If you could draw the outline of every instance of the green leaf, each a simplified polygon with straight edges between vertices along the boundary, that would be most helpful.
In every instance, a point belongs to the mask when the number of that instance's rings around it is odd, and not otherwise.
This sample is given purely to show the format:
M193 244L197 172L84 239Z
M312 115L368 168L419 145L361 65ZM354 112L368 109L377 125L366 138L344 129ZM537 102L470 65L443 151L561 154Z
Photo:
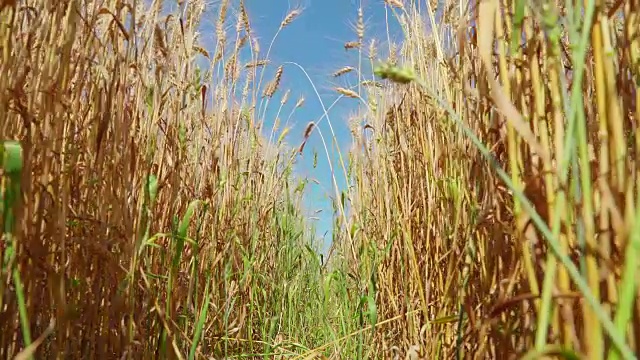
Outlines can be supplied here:
M158 184L158 180L156 176L152 174L147 179L147 185L146 190L149 195L149 199L151 204L155 203L156 198L157 196Z
M183 239L187 237L187 231L194 213L195 209L195 208L200 202L200 200L193 200L188 206L187 210L181 221L177 232L178 236L179 237Z
M5 141L3 145L3 154L2 165L4 170L9 176L13 176L18 175L22 171L23 163L23 153L21 145L15 141Z
M516 52L521 41L521 34L525 11L525 0L516 0L515 5L515 9L513 21L513 30L511 42L511 54L514 54Z
M377 321L377 306L373 297L374 296L367 296L368 315L368 319L371 325L374 332L376 327Z
M210 297L209 295L211 279L210 280L210 275L207 275L202 306L200 312L193 337L192 344L190 350L188 359L193 360L204 329L205 322L207 318L208 309L210 305Z
M403 84L406 84L416 79L416 76L413 69L407 67L403 68L394 65L390 63L384 63L374 68L374 73L378 76L383 79L388 79L391 81Z

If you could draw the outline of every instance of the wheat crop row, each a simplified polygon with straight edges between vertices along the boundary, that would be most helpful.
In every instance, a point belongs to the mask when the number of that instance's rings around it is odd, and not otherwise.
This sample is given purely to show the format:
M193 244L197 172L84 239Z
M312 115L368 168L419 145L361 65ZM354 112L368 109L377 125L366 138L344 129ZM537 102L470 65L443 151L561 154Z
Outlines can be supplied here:
M321 138L325 157L332 158L328 141L337 139L335 116L318 95L282 88L293 72L311 78L299 63L271 61L277 37L305 16L305 8L294 7L278 21L277 33L266 48L251 26L253 13L243 0L166 2L129 0L1 1L0 5L0 220L2 227L0 282L0 357L23 359L184 359L258 358L269 359L540 359L544 358L633 359L640 349L640 309L638 278L640 247L640 174L636 158L640 149L640 4L637 0L531 1L522 0L440 1L389 1L355 7L353 33L345 35L346 60L327 76L340 102L355 102L360 111L349 120L352 148L337 153L339 166L332 166L333 230L330 253L322 257L304 197L311 179L296 177L294 167L313 150L306 144L312 136ZM371 33L365 20L372 6L403 31L401 41ZM320 101L324 112L312 121L295 117L307 101ZM202 23L213 19L215 34L201 34ZM290 131L296 121L307 127L295 137ZM337 177L345 177L348 187L339 188ZM275 120L266 109L277 106Z

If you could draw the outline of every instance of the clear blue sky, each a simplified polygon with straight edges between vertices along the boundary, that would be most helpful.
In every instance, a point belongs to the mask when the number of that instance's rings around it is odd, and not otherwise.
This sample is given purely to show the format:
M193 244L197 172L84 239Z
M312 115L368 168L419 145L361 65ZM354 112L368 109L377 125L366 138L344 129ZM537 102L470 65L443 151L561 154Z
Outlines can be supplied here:
M295 0L283 1L245 0L254 36L258 37L261 49L261 57L265 57L269 44L287 13L296 8L302 8L302 14L278 35L269 55L270 65L262 84L270 80L276 68L286 62L295 62L304 68L315 85L327 109L339 95L332 89L336 86L348 88L358 85L355 72L339 78L332 78L331 73L344 66L358 67L357 50L345 51L344 42L357 40L355 30L359 0ZM324 236L323 252L329 248L332 236L333 210L331 200L334 196L329 160L333 165L340 190L346 189L346 182L328 124L329 119L336 134L337 142L346 163L351 144L351 134L348 127L349 117L356 113L360 104L358 99L342 98L329 112L329 118L321 121L319 127L328 145L331 159L327 158L320 136L315 129L306 145L302 156L298 156L293 172L300 178L316 179L320 184L309 181L306 190L305 208L310 215L315 217L316 232L320 237ZM268 136L282 97L287 89L291 90L290 99L280 116L283 124L299 96L305 97L304 106L296 111L289 124L290 130L286 140L292 147L300 144L306 125L311 121L317 122L323 114L322 105L306 75L297 67L285 64L283 76L278 92L270 102L266 115L264 133ZM368 49L368 41L375 37L381 54L388 54L387 29L384 0L362 0L365 24L365 43L362 49ZM215 47L215 23L218 16L219 0L214 0L207 8L201 26L203 44L213 55ZM234 28L238 2L231 0L228 12L227 35L231 42L235 37ZM402 35L396 21L389 11L391 42L400 43ZM370 79L372 75L370 68L364 68L362 74ZM314 152L317 152L317 167L313 168ZM170 9L175 8L176 4L165 4ZM363 63L369 63L364 52Z

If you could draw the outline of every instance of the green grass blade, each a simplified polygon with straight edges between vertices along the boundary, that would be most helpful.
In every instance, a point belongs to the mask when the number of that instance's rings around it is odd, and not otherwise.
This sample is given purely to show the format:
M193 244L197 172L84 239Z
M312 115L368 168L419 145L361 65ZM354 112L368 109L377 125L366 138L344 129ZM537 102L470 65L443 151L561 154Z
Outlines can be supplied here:
M209 274L207 276L203 300L195 330L193 337L192 344L190 350L188 359L193 360L195 357L197 348L203 332L205 322L207 318L207 315L210 302L209 293L211 278Z
M2 162L2 169L8 179L2 199L3 201L2 208L3 212L2 216L4 235L8 251L5 255L6 258L3 264L3 271L12 271L8 268L4 269L10 262L9 256L12 257L16 254L16 240L13 236L14 229L16 222L15 214L19 203L19 199L21 195L20 184L23 165L23 156L22 147L18 142L12 141L7 141L2 144L0 155ZM31 334L27 311L24 289L20 275L19 269L16 265L12 272L12 278L14 283L21 328L25 348L32 344Z

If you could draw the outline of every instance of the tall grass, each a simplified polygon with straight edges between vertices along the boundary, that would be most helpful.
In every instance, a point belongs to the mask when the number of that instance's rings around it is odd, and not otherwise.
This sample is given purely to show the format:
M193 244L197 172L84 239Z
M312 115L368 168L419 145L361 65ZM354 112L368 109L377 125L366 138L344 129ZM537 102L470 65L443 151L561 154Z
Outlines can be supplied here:
M198 28L207 8L201 1L182 2L173 13L160 1L40 1L3 3L0 34L2 53L0 68L0 138L9 140L2 149L4 164L2 175L2 280L0 290L0 357L31 356L38 358L220 358L240 355L266 358L294 353L331 341L336 335L325 325L331 310L324 305L329 294L321 291L322 266L300 204L306 182L291 175L297 149L283 142L287 129L272 128L273 139L265 138L261 127L266 121L256 111L262 92L254 81L264 72L264 63L243 2L218 4L215 47L206 47ZM269 99L278 91L281 69L265 91ZM295 109L303 105L282 99L280 106ZM283 22L283 28L296 19L289 16Z
M387 91L375 89L359 95L378 105L376 110L366 109L362 116L372 120L354 128L353 177L356 190L352 199L354 213L346 227L357 230L352 243L343 245L359 249L347 262L359 270L360 282L365 287L373 272L377 279L376 299L381 319L407 313L403 322L393 322L380 328L372 343L378 353L391 352L393 345L416 346L428 358L478 357L487 358L537 357L561 353L592 359L633 357L638 350L640 325L637 283L637 207L639 199L637 168L637 122L640 118L638 8L634 2L541 2L489 0L469 3L435 2L388 2L389 20L400 23L405 36L400 59L378 67L376 73L391 86ZM443 14L441 23L434 24L436 10Z

